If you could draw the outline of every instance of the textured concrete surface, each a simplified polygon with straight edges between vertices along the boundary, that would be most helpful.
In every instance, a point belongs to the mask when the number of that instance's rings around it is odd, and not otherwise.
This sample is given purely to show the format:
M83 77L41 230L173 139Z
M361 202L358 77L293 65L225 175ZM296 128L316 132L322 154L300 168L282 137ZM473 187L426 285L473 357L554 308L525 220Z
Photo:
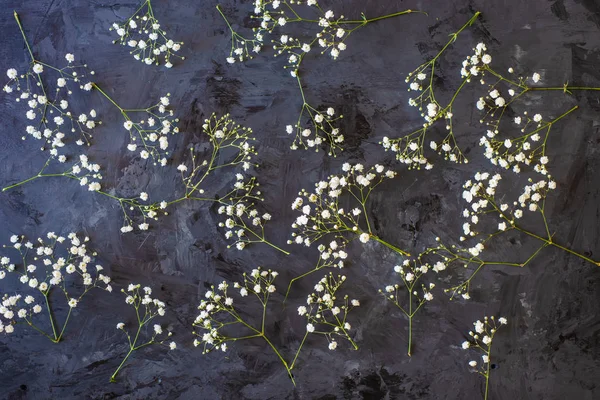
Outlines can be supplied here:
M0 238L5 243L14 232L35 237L49 231L87 233L118 286L137 281L152 286L169 307L165 322L171 325L180 348L172 353L156 347L137 352L114 385L106 383L127 349L114 325L124 319L121 294L97 293L81 304L63 342L55 345L26 329L0 339L0 398L16 399L476 399L482 396L483 380L467 368L468 355L459 348L472 322L485 314L506 316L510 322L494 340L495 365L490 384L490 399L600 399L598 383L600 362L599 268L554 249L546 249L528 268L488 267L475 279L470 302L451 301L441 292L416 318L414 356L405 356L406 320L375 293L388 282L396 258L381 248L370 244L352 247L347 289L363 303L354 316L359 351L328 351L320 338L311 339L301 355L294 388L275 356L262 341L233 344L229 353L204 355L192 346L191 325L200 296L211 282L235 278L259 265L281 271L280 292L289 279L310 268L317 254L288 245L293 254L288 257L258 245L241 252L228 249L216 225L219 219L214 209L201 204L183 203L150 232L120 236L120 208L110 199L82 190L76 183L49 178L0 194ZM499 68L513 67L522 73L542 72L547 83L600 86L600 7L592 0L470 1L329 1L337 14L374 16L409 8L425 10L430 15L409 15L367 26L350 37L347 49L335 63L325 57L308 58L304 64L305 90L312 104L337 107L346 116L340 125L348 138L348 150L336 159L305 151L291 152L284 126L294 120L301 104L296 84L279 60L266 53L243 65L226 65L230 36L212 0L154 0L155 13L173 38L184 41L185 61L168 70L136 63L124 48L112 44L111 22L128 17L138 2L60 0L2 1L0 69L24 68L29 60L11 10L18 10L36 55L52 64L70 51L97 71L97 82L127 107L145 107L170 91L172 104L182 122L174 154L175 166L184 157L187 144L203 142L200 125L211 112L228 113L256 132L266 210L273 214L270 237L283 246L295 215L289 207L297 192L340 168L343 161L385 162L397 169L401 176L381 187L371 198L380 236L417 252L434 243L434 237L451 238L461 234L461 184L475 172L489 167L477 144L482 131L474 106L480 87L464 92L455 112L461 146L469 151L470 164L457 166L435 158L436 168L429 172L406 171L376 144L384 136L397 136L420 123L416 110L407 106L405 75L433 54L477 10L483 14L442 59L439 92L448 97L458 85L460 63L478 41L485 41ZM588 93L571 96L556 93L532 98L532 107L556 116L575 103L582 108L553 128L548 150L559 187L548 205L551 227L559 241L599 259L599 125L600 96ZM105 123L96 132L91 152L105 169L104 186L115 188L123 195L135 195L143 190L161 195L173 190L174 170L157 170L129 157L118 111L98 95L86 97L86 107L94 107ZM0 97L0 183L2 187L35 174L45 160L36 143L20 140L26 121L22 109L4 95ZM293 354L304 329L293 308L274 308L267 329L286 354ZM489 253L505 260L531 250L524 238L499 241ZM250 3L224 0L223 9L243 26ZM315 282L308 279L294 287L290 303L299 304ZM438 286L458 280L464 272L450 269ZM217 178L228 183L234 176L226 172Z

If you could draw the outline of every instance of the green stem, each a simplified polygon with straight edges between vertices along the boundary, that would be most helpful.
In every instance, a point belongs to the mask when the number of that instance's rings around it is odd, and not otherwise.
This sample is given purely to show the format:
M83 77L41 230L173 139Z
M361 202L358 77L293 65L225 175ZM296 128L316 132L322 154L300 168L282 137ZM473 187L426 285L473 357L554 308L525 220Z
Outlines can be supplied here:
M411 356L412 335L412 320L413 316L412 309L412 286L409 290L409 316L408 314L409 320L409 332L408 347L408 351L407 353L410 358Z
M286 255L290 255L290 253L282 249L270 242L265 240L262 240L262 242L281 252L285 254Z
M343 23L359 23L364 22L365 24L385 19L407 14L414 13L421 13L427 15L428 15L427 12L422 11L418 10L409 10L411 9L403 11L394 13L370 19L363 21L343 21Z
M600 266L600 262L594 260L581 254L574 251L568 248L558 244L551 240L549 240L533 233L515 226L516 229L549 245L551 245L571 254L576 256L597 266Z
M129 351L119 366L113 374L110 379L110 382L114 383L115 381L116 383L116 376L118 373L122 368L127 360L130 356L133 351L133 347L132 349L131 347Z
M37 61L36 60L33 54L29 44L28 42L18 15L16 11L14 11L14 17L19 27L20 31L22 35L27 48L33 62Z
M12 185L6 187L2 189L3 192L7 191L11 189L19 186L43 176L38 174L39 175L36 175L27 179Z
M289 293L291 289L292 284L297 280L301 279L313 273L318 271L321 268L316 268L307 272L292 279L291 280L288 286L288 287L283 303L285 304L286 301L288 297Z
M462 26L458 31L450 35L452 36L452 37L446 44L430 62L431 62L435 60L440 57L443 52L456 40L458 36L463 30L472 25L481 13L478 10L470 19L467 23Z
M56 342L58 343L61 339L63 335L69 320L71 313L73 309L72 307L69 307L69 310L66 318L62 328L59 336L57 337Z
M299 347L291 364L289 370L293 369L293 368L301 350L309 333L310 332L306 331L304 336Z
M110 379L110 382L116 382L116 377L119 372L123 367L126 362L132 353L136 348L135 345L139 337L140 332L144 324L140 324L139 323L137 332L135 337L133 343L130 343L130 349L129 351L118 367L112 375ZM138 322L140 322L139 315L138 313ZM136 315L137 313L137 308L136 310Z
M54 337L53 341L56 343L58 342L58 337L56 331L54 320L51 309L50 307L47 292L44 296L47 310L53 333Z
M276 354L285 367L292 382L295 387L297 385L296 384L293 376L291 372L291 368L290 368L285 360L280 353L269 339L263 334L262 335L263 339L266 341Z
M382 240L376 236L374 235L370 235L370 238L382 244L400 254L407 257L411 255L409 253L390 244Z
M93 83L92 82L92 86L97 90L106 98L117 108L126 116L124 112L124 109L117 104L113 99L100 88L97 84Z
M487 400L488 396L489 389L489 385L490 367L491 362L490 355L490 351L488 351L488 360L487 364L486 381L485 389L484 400Z
M600 87L582 87L570 86L566 85L562 87L528 87L528 90L533 91L554 90L562 90L566 92L570 91L571 90L586 90L599 91Z
M30 321L28 320L27 322L29 326L30 326L35 330L41 334L46 337L53 342L56 343L55 338L52 337L42 330L36 326Z

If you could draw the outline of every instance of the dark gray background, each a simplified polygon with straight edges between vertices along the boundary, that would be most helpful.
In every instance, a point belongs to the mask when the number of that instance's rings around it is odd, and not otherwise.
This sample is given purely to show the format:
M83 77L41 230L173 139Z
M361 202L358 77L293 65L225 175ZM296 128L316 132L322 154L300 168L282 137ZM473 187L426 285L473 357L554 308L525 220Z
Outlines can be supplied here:
M0 339L0 398L17 399L478 399L483 392L483 379L467 370L470 356L459 348L473 322L485 314L506 316L510 322L494 339L495 368L490 383L490 399L599 399L599 268L553 249L546 249L528 268L488 267L474 280L471 302L449 301L442 292L416 316L414 357L406 357L406 320L375 293L391 280L391 267L399 260L374 243L352 247L347 290L363 304L351 319L360 350L328 352L323 338L311 338L301 355L294 388L272 351L260 340L233 344L229 353L204 355L192 346L191 326L199 299L208 284L238 277L258 265L280 270L279 288L282 292L290 278L310 269L316 254L288 245L293 254L287 258L260 244L241 252L226 249L215 210L201 204L180 204L156 228L141 234L120 235L121 212L113 200L84 191L74 182L48 178L0 195L1 240L20 232L32 237L51 231L66 233L73 230L88 234L118 286L137 281L152 286L169 307L164 322L169 324L180 347L172 353L157 347L137 352L114 385L106 383L127 349L121 333L114 328L118 321L131 321L120 292L91 294L78 308L63 343L55 345L26 329ZM0 71L12 67L23 70L29 60L11 10L18 10L35 53L46 62L60 64L68 51L97 71L97 82L125 107L146 107L168 91L182 124L172 163L179 164L189 143L203 142L200 125L211 112L230 112L241 123L253 128L259 141L260 178L267 197L263 207L274 215L269 232L275 243L285 245L295 215L289 207L298 190L338 171L343 161L389 162L401 175L375 192L370 206L377 219L378 236L416 252L432 244L435 237L454 238L460 235L461 183L478 170L489 169L477 143L482 131L473 102L481 93L480 86L465 92L455 110L458 139L472 161L460 167L437 158L432 172L406 171L376 144L383 137L407 133L420 122L415 109L408 107L404 76L429 57L478 9L483 14L443 58L437 85L446 97L460 83L459 64L479 40L485 40L499 70L512 66L521 73L543 72L547 84L600 85L600 5L593 0L469 1L330 1L335 14L375 16L408 8L426 10L430 15L409 15L367 26L353 35L338 62L315 56L306 60L302 76L312 105L333 106L345 115L341 127L347 138L347 151L334 160L322 153L291 152L284 126L297 118L300 101L295 82L282 67L284 62L265 53L244 65L227 66L230 36L212 1L188 0L154 0L155 13L173 38L185 42L182 52L188 59L170 70L135 63L125 48L111 44L110 23L128 17L139 3L71 0L2 1ZM600 259L598 235L599 95L591 93L568 97L559 93L529 98L531 108L555 117L576 103L582 108L555 126L548 150L559 186L547 209L558 241ZM105 124L96 132L91 153L105 169L103 185L129 197L143 190L168 196L177 185L174 169L160 170L130 159L125 148L128 139L117 111L98 95L92 95L81 108L95 107ZM23 109L4 94L0 99L0 186L34 175L45 161L35 142L19 140L26 125ZM304 324L291 307L283 311L277 304L270 313L268 332L290 358L303 334ZM491 258L519 260L532 249L527 240L500 241L489 252ZM230 20L242 22L251 8L249 2L223 2ZM301 302L314 283L311 277L294 288L291 305ZM464 272L450 269L437 288L459 281ZM222 187L232 179L232 173L224 173L214 187ZM440 138L443 132L434 130L432 138ZM243 310L256 313L256 304Z

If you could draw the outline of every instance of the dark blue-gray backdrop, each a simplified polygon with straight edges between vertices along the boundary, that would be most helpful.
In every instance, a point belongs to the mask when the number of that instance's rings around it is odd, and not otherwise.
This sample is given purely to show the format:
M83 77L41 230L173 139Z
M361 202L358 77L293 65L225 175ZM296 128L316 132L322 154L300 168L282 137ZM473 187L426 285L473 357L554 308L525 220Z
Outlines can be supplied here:
M471 302L449 301L442 292L416 317L414 355L406 356L406 319L375 293L390 280L396 258L376 244L352 247L347 290L363 304L351 319L360 349L329 351L321 337L311 338L301 355L294 388L273 352L260 340L231 344L229 353L204 355L191 344L196 305L207 284L239 276L259 265L280 270L280 292L290 278L310 269L316 254L291 245L289 258L260 245L243 252L226 249L215 210L201 204L180 204L151 231L122 236L120 210L114 201L81 189L76 182L49 178L0 194L0 238L5 244L11 234L41 235L47 232L86 232L115 280L116 293L95 292L78 307L63 343L55 344L24 328L9 336L0 336L0 399L476 399L482 396L483 379L467 369L468 354L458 348L473 321L485 315L505 315L510 321L494 341L495 364L490 383L490 399L567 399L590 400L600 398L599 301L600 268L549 248L525 269L487 267L474 281ZM274 214L269 233L277 244L285 245L294 215L289 205L299 190L339 170L342 161L385 162L399 170L400 176L374 193L371 205L380 236L417 251L434 243L434 237L455 238L461 234L461 183L475 172L489 167L477 143L483 131L474 103L482 88L464 92L455 111L455 130L472 163L456 166L435 158L436 168L429 172L407 171L376 144L381 138L408 132L420 121L415 109L407 107L406 74L433 55L477 9L483 13L478 22L464 33L442 60L440 79L436 83L442 96L449 96L459 83L460 62L478 41L485 40L499 70L512 66L524 73L543 72L546 84L600 85L600 5L593 0L469 1L328 1L336 14L374 16L409 8L427 10L429 17L415 14L372 24L355 33L337 63L326 57L307 58L303 73L307 96L314 105L334 106L346 116L341 124L349 149L336 159L305 151L291 152L284 126L297 118L300 101L295 81L267 51L244 65L227 66L230 36L212 0L154 0L153 10L173 38L184 41L185 62L170 70L135 63L125 48L112 44L111 23L128 17L138 5L138 1L1 0L0 70L25 67L29 59L11 11L18 10L36 55L50 63L62 63L65 52L73 53L96 71L96 81L125 107L146 107L169 91L182 131L175 143L174 164L181 162L187 144L205 141L201 133L201 120L213 112L228 112L256 132L265 209ZM599 99L597 94L566 95L533 96L531 106L555 116L577 103L581 108L553 128L548 151L559 187L548 205L551 227L559 241L599 259ZM125 148L128 138L117 110L98 95L88 96L85 107L95 107L104 123L96 132L91 153L105 169L103 185L130 197L144 190L166 195L178 184L172 169L159 171L129 157ZM117 289L132 281L151 285L169 307L165 322L171 325L180 348L172 353L157 347L136 352L114 385L107 380L127 350L115 323L132 319ZM34 175L45 161L35 142L19 140L27 124L22 107L5 95L0 96L0 187ZM294 352L305 325L293 310L276 307L270 312L269 333L288 356ZM532 249L525 240L500 241L490 253L498 259L518 258ZM224 10L244 27L251 3L224 0ZM294 288L291 305L301 303L315 281L308 278ZM442 277L451 283L465 272L451 270ZM218 176L221 186L234 179L231 172Z

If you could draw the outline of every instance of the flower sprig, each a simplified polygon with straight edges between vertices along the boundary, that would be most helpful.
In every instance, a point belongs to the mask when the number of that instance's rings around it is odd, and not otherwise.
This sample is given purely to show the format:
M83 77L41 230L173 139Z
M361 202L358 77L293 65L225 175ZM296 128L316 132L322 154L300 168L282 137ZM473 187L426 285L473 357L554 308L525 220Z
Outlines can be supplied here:
M441 243L438 247L429 249L428 253L436 254L442 257L445 264L456 262L467 268L475 266L467 280L454 287L445 290L452 293L452 297L459 295L466 299L470 298L469 292L470 284L475 275L486 265L504 265L522 268L528 264L546 247L552 246L567 252L595 265L600 266L599 262L558 243L554 239L554 233L551 232L545 210L547 195L558 186L549 174L543 175L541 179L535 179L530 178L520 194L512 203L506 199L507 193L498 192L502 178L501 174L494 174L477 172L473 180L469 180L464 184L462 197L467 204L461 215L465 220L462 226L463 234L459 239L466 244L447 246ZM489 241L509 232L515 232L523 234L540 242L540 246L523 262L513 262L484 259L480 256L485 250ZM538 234L520 222L526 217L526 213L539 214L543 223L544 234ZM482 231L477 228L483 226Z
M532 165L535 171L544 175L548 173L546 166L549 162L549 158L546 154L546 148L552 127L558 121L577 109L579 106L575 106L566 112L550 121L545 121L540 113L529 116L526 110L522 117L518 116L514 118L514 123L520 128L521 136L503 139L497 137L499 131L497 128L493 130L488 129L486 135L481 137L479 144L485 148L485 155L493 165L497 165L506 169L510 169L516 173L521 172L522 166L528 166Z
M214 112L209 118L205 119L203 126L203 132L208 138L211 149L210 155L200 162L192 147L190 163L178 165L178 169L181 173L186 190L186 197L204 193L202 186L210 175L217 170L230 167L242 166L243 172L258 165L251 160L257 153L254 145L255 139L251 128L242 126L234 121L229 114L225 114L219 118ZM218 161L228 153L234 154L224 164Z
M125 323L121 322L117 324L116 328L124 333L128 341L129 351L111 377L110 381L115 382L118 374L134 351L154 344L161 345L173 335L171 331L165 332L160 324L153 324L151 331L148 334L150 323L157 317L161 317L165 315L165 303L156 298L152 298L152 289L146 286L142 289L140 284L129 284L127 290L121 289L126 296L125 303L132 306L135 310L137 321L136 320L137 328L134 334L127 330ZM170 342L168 346L170 350L176 349L176 342ZM141 340L144 335L148 337L146 340Z
M495 165L499 165L507 169L511 168L518 173L523 165L534 164L537 172L543 172L544 168L539 163L547 158L546 151L546 145L551 129L555 123L576 110L578 106L573 107L556 118L544 120L543 113L537 113L527 109L530 105L525 100L527 92L560 91L570 95L575 91L599 91L599 87L586 87L570 85L566 83L561 86L544 86L540 83L543 78L536 71L529 76L516 76L513 67L508 68L507 73L501 73L493 68L492 56L486 52L488 47L483 43L479 43L475 49L475 53L464 60L462 65L461 76L468 80L475 78L486 88L486 94L478 99L476 107L483 115L479 121L487 126L487 131L480 141L480 145L485 146L485 155ZM507 133L513 131L516 126L522 135L515 137ZM502 123L508 115L509 121Z
M459 94L469 81L470 75L465 76L460 85L455 91L450 101L445 106L441 103L435 92L434 82L436 77L436 66L443 53L455 42L462 31L473 25L481 13L477 12L455 33L450 34L450 39L433 58L417 67L413 72L409 73L405 81L409 86L408 90L419 93L416 97L409 99L408 104L418 108L424 120L422 127L406 135L396 138L384 137L380 143L386 151L395 152L397 160L405 164L410 168L419 168L431 169L433 165L426 156L426 148L429 147L447 160L458 163L467 163L468 161L457 143L453 128L453 105ZM428 130L439 120L444 121L447 134L440 143L427 139Z
M176 167L184 189L184 194L169 201L163 200L159 201L146 192L141 192L139 198L133 199L116 198L122 205L125 220L121 231L124 233L133 231L136 225L142 231L150 228L149 221L158 220L161 214L168 216L167 207L188 200L213 203L221 201L218 196L206 196L205 192L209 184L209 178L213 176L216 171L229 167L234 168L241 165L244 172L257 165L251 161L256 152L253 144L252 130L235 123L228 113L220 117L213 113L209 118L205 119L203 126L203 132L209 139L209 154L205 159L206 146L190 146L190 156L188 161L180 164ZM235 187L222 197L229 198L239 190ZM137 214L142 217L142 221L136 224Z
M318 246L319 256L315 266L310 270L300 275L296 276L290 280L285 297L284 302L287 300L292 286L295 282L308 276L324 268L336 268L341 269L345 267L348 254L346 251L346 242L337 240L333 240L327 245L321 244Z
M383 295L385 299L391 302L407 317L409 322L408 331L408 349L407 353L409 357L412 355L412 331L413 319L415 315L422 306L433 299L432 289L436 286L434 283L419 283L420 279L424 277L428 272L433 271L437 273L446 269L446 263L439 261L432 266L419 258L412 260L404 260L402 264L394 266L394 271L400 278L402 282L388 285L384 289L380 289L379 293ZM405 300L408 296L408 301ZM418 289L420 285L420 292Z
M3 188L6 191L40 178L53 177L64 177L80 181L80 185L119 202L124 215L124 224L120 231L124 233L133 231L136 225L141 231L149 229L151 220L156 220L160 214L167 214L165 210L169 205L186 200L216 201L223 205L243 206L257 229L245 229L256 237L251 240L236 243L237 248L242 248L247 243L260 241L268 244L287 254L287 252L275 246L266 240L264 232L264 224L270 216L267 212L259 225L255 225L256 213L254 206L254 200L261 200L260 193L254 193L258 184L253 177L247 183L240 182L239 176L234 188L221 199L198 196L203 193L207 178L219 169L241 165L245 172L257 164L251 161L256 152L253 144L252 130L235 123L228 114L218 118L214 113L203 125L204 133L208 136L212 151L209 158L199 162L193 148L190 170L185 163L176 167L181 174L186 193L181 197L170 201L165 200L146 203L151 196L145 192L134 198L121 197L102 189L100 182L102 178L99 164L90 162L88 156L84 154L71 158L58 154L56 149L65 145L60 141L64 136L59 132L53 137L49 132L46 136L48 140L52 139L53 149L48 160L36 175ZM169 143L168 136L179 132L174 112L168 108L170 104L170 94L160 98L159 103L144 109L128 109L121 106L98 85L90 82L85 84L85 90L95 89L120 111L124 119L123 126L130 136L130 143L126 148L131 152L138 152L140 159L151 159L156 163L166 167ZM50 163L56 157L60 163L68 163L69 166L58 172L48 170ZM96 124L84 114L77 119L91 126ZM19 26L28 49L30 48L17 14L15 18ZM223 157L227 157L233 150L234 156L225 163L219 162ZM17 79L17 73L12 69L7 72L11 79ZM33 68L37 65L41 66L30 51ZM27 127L35 137L39 132L32 127ZM8 85L4 90L10 92L12 86ZM142 114L141 119L134 119L137 114ZM43 71L37 68L37 76ZM138 214L142 219L136 223ZM68 60L72 61L73 57L69 55Z
M265 212L261 214L257 208L256 202L263 202L262 192L259 190L259 184L255 176L247 179L241 174L236 175L237 180L232 191L219 200L219 204L223 204L218 208L218 213L226 215L227 219L223 222L219 223L219 227L226 228L225 237L235 242L227 247L233 246L239 250L243 250L247 246L254 243L264 243L289 256L288 252L275 245L266 239L265 226L272 218L271 214Z
M66 119L71 121L71 132L80 132L80 138L74 143L81 146L85 143L91 145L88 139L92 136L83 128L92 129L101 123L96 119L96 111L92 110L87 114L76 114L69 110L69 102L63 96L72 94L71 86L76 82L84 92L95 89L119 110L125 120L124 126L132 138L127 150L134 151L141 147L139 154L142 159L153 158L155 165L159 163L164 167L167 163L168 135L179 132L176 126L178 119L173 117L173 111L168 109L169 95L162 97L156 105L143 109L127 109L122 107L95 83L87 81L80 69L85 69L87 65L81 66L71 65L76 58L70 53L65 57L69 65L61 69L54 67L39 60L34 56L18 16L15 11L14 16L31 59L29 72L19 78L18 74L14 68L8 69L7 74L12 81L4 87L5 92L12 93L13 89L22 92L17 101L29 99L28 104L32 109L28 111L28 118L35 120L41 115L38 126L27 126L26 131L33 137L45 140L49 145L49 157L45 164L36 175L3 188L5 191L43 177L66 177L79 180L81 185L91 190L105 194L131 206L136 206L128 199L121 199L101 191L100 181L102 177L99 164L90 162L88 155L79 151L75 154L67 156L64 150L69 143L66 134L60 130ZM47 94L50 90L49 85L42 78L44 69L57 73L56 88L56 99L51 99ZM47 172L54 160L66 165L61 172ZM140 121L134 122L132 115L141 113L145 114ZM50 121L49 116L57 111L61 113ZM95 75L92 70L89 75Z
M227 59L229 63L241 62L253 58L253 54L261 51L264 46L265 36L271 34L276 30L276 34L285 34L286 26L290 26L295 23L302 23L316 26L318 31L314 36L306 41L288 37L290 40L273 41L273 43L288 44L288 46L275 46L275 50L280 54L285 52L290 48L299 48L305 53L309 53L311 44L318 44L322 54L328 53L333 59L337 59L341 52L346 49L345 41L353 32L369 23L412 13L426 13L416 10L407 10L368 19L362 12L360 21L347 19L342 15L336 18L334 11L330 10L325 11L316 0L301 1L271 0L255 0L253 13L250 18L260 20L260 25L253 29L253 37L248 39L236 32L225 16L219 4L217 9L227 24L232 36L230 53ZM305 18L300 15L310 11L316 16L313 18Z
M326 111L319 111L305 101L302 106L297 122L293 125L286 125L286 133L289 134L295 133L295 137L290 148L296 150L301 147L305 149L314 148L317 153L320 147L325 144L329 147L327 155L336 156L336 152L343 150L342 145L344 138L339 129L335 127L334 122L342 118L342 114L336 117L334 107L328 107ZM305 99L301 83L299 83L303 99Z
M344 173L339 175L332 175L326 180L321 181L315 184L314 192L310 193L303 189L292 205L292 209L301 211L301 215L297 217L292 226L296 231L292 233L293 240L289 240L288 243L303 244L308 247L312 244L321 240L335 240L337 245L344 245L355 239L367 244L370 240L375 240L403 256L409 256L407 252L386 242L375 235L369 221L369 215L366 204L372 191L386 179L394 178L396 173L379 164L367 169L360 163L353 165L345 163L342 168ZM340 204L343 197L356 204L354 208L346 210ZM320 252L329 251L327 247L323 246Z
M300 1L254 0L254 12L251 17L260 21L260 25L253 29L253 38L246 38L236 31L226 17L219 4L217 9L225 21L231 33L231 47L227 62L232 64L250 59L264 48L267 35L274 35L272 46L275 52L274 56L283 56L287 58L287 63L284 68L289 69L292 77L296 78L302 99L302 106L297 120L294 125L286 125L286 134L295 134L291 149L295 150L300 148L307 149L311 148L317 151L324 145L329 155L334 156L343 149L344 136L333 123L344 116L337 115L331 106L321 112L307 101L300 76L301 65L307 54L319 51L321 55L327 53L335 60L347 48L346 41L353 32L369 23L412 13L422 13L421 11L407 10L368 19L363 12L360 20L351 20L342 16L336 17L333 10L324 10L316 0ZM317 34L302 38L291 35L287 28L296 23L317 26ZM316 17L306 19L302 15L310 11Z
M93 129L100 125L101 121L97 119L97 113L93 108L87 112L77 111L73 106L73 102L70 98L76 90L88 91L92 90L92 85L88 80L88 75L94 75L94 71L89 70L86 64L75 63L75 56L68 52L65 57L67 65L59 68L41 61L35 57L27 40L18 14L14 11L14 16L23 38L30 57L30 61L27 71L21 74L14 68L8 69L6 73L9 80L2 90L7 94L15 97L15 102L22 102L27 104L26 118L33 122L25 128L26 134L22 138L32 137L43 142L41 150L48 153L48 160L46 166L52 161L63 163L67 162L69 154L66 154L67 145L74 144L78 146L90 145Z
M179 133L179 129L177 125L180 119L175 116L174 110L170 109L170 92L161 97L157 103L146 108L136 109L130 109L122 107L101 88L95 82L91 85L110 102L114 106L118 109L124 119L123 127L130 137L130 142L127 146L128 152L137 153L142 160L152 159L154 165L166 166L168 162L169 151L169 136Z
M472 360L468 363L472 370L483 376L485 380L484 400L487 400L489 389L489 381L492 363L491 358L491 354L492 342L495 335L500 327L507 324L507 318L501 317L496 320L494 316L489 317L485 316L482 321L478 320L473 323L474 327L474 331L469 331L470 338L462 343L461 347L465 350L475 350L481 353L481 364L476 360Z
M103 267L100 265L90 266L98 253L88 248L88 236L82 239L75 233L70 233L65 237L49 232L45 238L39 238L33 242L29 241L22 235L13 235L10 239L11 245L3 245L3 249L11 249L19 254L19 262L13 262L5 252L0 259L0 280L6 279L9 274L18 276L24 290L17 291L14 295L4 294L0 308L0 332L13 333L16 324L26 324L56 344L62 340L73 310L92 289L99 288L111 292L110 277L102 273ZM58 311L56 305L64 297L64 301L69 307L68 312L61 325L55 316ZM47 324L43 324L40 319L45 313L52 332L47 332ZM75 281L84 288L78 293L73 286Z
M354 308L360 306L360 302L355 299L350 300L349 296L345 294L340 305L336 294L347 278L343 275L335 275L331 272L323 277L314 287L314 292L308 295L306 302L308 306L298 306L298 314L307 318L307 332L322 335L326 337L329 343L328 348L331 350L336 350L338 344L336 339L339 338L346 340L357 350L358 346L352 339L350 334L351 324L347 321L348 313Z
M152 7L151 0L143 0L141 5L128 19L121 23L114 22L109 30L116 32L119 38L112 42L132 49L130 52L136 60L140 61L147 65L155 64L156 65L163 63L166 68L172 68L174 64L170 61L172 57L183 60L186 58L177 54L184 42L176 42L167 37L167 32L161 28L161 25L155 16Z
M324 335L328 340L330 350L335 350L337 346L336 338L341 337L349 341L357 349L348 332L351 328L346 316L352 307L360 306L359 300L348 300L348 296L344 296L342 304L336 303L336 295L346 277L325 276L315 287L315 293L310 294L307 299L307 306L298 307L298 314L307 319L306 330L292 361L286 361L282 353L269 338L266 333L267 307L269 300L276 291L274 282L279 273L275 271L256 268L249 274L244 273L243 282L230 285L225 280L216 287L212 286L198 306L199 314L192 325L198 330L193 333L200 339L195 339L194 346L203 346L203 354L216 350L224 352L228 350L228 343L257 338L262 338L275 353L283 365L295 386L295 381L292 373L305 342L311 333ZM255 297L262 306L260 322L255 323L240 314L237 308L243 301L237 300L248 296ZM243 330L247 334L235 335L235 327Z

